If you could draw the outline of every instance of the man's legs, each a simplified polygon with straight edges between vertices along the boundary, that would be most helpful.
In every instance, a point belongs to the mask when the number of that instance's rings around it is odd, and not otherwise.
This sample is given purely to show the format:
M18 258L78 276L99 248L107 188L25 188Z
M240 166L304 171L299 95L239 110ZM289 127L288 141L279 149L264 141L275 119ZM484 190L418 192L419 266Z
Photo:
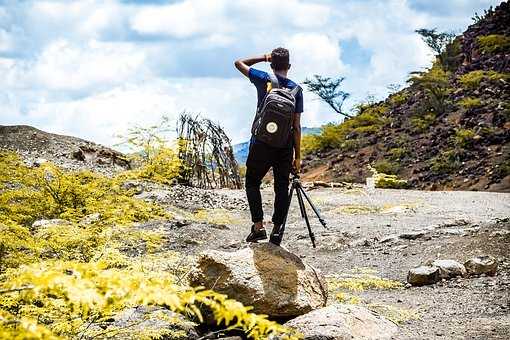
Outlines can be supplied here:
M246 172L245 183L246 193L250 209L252 221L256 229L258 230L263 228L263 217L262 200L260 190L261 181L270 168L271 164L269 157L270 157L270 151L264 144L258 143L250 145L249 155L246 164L247 168Z
M275 197L272 221L275 225L281 225L287 213L288 205L288 197L289 177L292 167L293 152L292 148L280 149L277 156L273 164L274 186Z

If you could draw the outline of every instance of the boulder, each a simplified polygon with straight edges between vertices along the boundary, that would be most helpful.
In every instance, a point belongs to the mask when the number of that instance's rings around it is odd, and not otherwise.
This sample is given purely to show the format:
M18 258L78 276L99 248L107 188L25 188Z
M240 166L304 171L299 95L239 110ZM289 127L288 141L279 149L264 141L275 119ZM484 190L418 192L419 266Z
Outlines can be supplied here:
M232 252L226 252L211 250L202 253L199 257L197 266L190 276L192 285L201 286L223 293L247 306L253 306L256 313L260 313L275 317L295 317L325 306L327 301L327 286L324 278L320 271L302 262L300 258L281 247L268 243L254 243L248 247Z
M334 304L311 312L291 320L283 325L295 329L304 335L304 340L332 340L363 339L367 340L374 339L391 339L398 332L398 326L379 315L363 307L346 304Z
M434 266L420 266L410 270L408 273L407 280L411 285L415 286L419 286L431 284L438 282L440 279L440 275L439 268Z
M497 260L491 256L479 256L472 258L465 262L464 265L469 275L479 275L484 274L492 276L496 274L498 266Z
M432 266L439 268L439 275L440 279L448 279L459 276L466 277L467 273L465 266L458 262L454 260L436 260L431 263Z

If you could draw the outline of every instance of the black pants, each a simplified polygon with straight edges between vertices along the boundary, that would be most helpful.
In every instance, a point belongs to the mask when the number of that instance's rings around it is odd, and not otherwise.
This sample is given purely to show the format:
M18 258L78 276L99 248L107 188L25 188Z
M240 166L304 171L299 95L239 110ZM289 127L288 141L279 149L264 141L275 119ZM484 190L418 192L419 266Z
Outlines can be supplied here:
M292 168L293 152L292 144L284 148L275 148L258 141L250 144L249 154L246 164L247 165L245 186L252 219L254 223L263 221L263 214L261 194L260 189L261 181L272 166L273 170L275 199L274 202L274 210L272 220L273 224L282 224L287 213L288 203L288 198L289 176Z

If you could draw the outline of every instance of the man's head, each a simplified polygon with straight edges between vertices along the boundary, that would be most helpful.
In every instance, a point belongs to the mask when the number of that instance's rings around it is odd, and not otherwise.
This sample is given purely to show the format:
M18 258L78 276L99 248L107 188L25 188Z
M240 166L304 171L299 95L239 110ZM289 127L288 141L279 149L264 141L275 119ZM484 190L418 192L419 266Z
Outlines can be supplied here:
M289 59L289 51L286 49L282 47L278 47L271 52L271 66L274 71L288 71L291 65L290 66Z

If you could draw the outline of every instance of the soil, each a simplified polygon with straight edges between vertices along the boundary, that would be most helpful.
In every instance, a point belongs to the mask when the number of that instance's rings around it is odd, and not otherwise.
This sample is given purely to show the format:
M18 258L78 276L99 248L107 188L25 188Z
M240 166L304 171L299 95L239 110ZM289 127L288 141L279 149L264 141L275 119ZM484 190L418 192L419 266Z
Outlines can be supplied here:
M329 275L345 273L355 269L374 270L379 277L405 282L408 270L430 260L441 259L455 259L462 263L474 255L491 255L499 260L498 274L493 277L458 278L428 286L386 290L370 289L360 293L353 293L361 298L362 305L384 305L400 311L412 310L419 318L402 321L397 339L507 339L510 331L510 194L502 193L393 190L376 189L368 192L365 188L346 189L338 188L312 188L307 193L320 209L328 225L325 230L312 215L311 226L316 238L317 248L312 248L306 227L300 216L296 201L292 204L285 238L281 245ZM231 251L247 246L244 240L251 224L248 209L242 205L235 209L222 211L227 221L222 224L207 222L200 223L182 220L177 223L156 224L166 235L168 247L194 256L204 249ZM242 190L218 190L214 192L229 200L245 199ZM271 212L272 188L265 188L263 194L266 216Z

